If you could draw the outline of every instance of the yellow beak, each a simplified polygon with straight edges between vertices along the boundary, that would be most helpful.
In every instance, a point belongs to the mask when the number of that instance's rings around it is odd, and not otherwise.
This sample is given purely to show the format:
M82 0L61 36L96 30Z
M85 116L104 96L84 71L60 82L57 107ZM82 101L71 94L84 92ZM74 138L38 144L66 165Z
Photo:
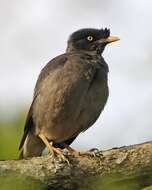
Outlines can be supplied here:
M109 36L108 39L107 37L105 41L108 43L110 43L120 40L118 37L114 36Z

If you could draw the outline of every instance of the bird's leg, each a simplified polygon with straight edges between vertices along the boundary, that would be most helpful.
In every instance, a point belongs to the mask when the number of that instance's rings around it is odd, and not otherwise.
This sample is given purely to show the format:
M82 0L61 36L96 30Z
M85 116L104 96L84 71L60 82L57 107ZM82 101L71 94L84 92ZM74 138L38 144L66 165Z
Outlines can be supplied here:
M70 154L76 157L82 156L85 155L94 156L95 158L96 152L92 150L84 151L76 151L76 150L72 148L68 145L64 143L63 142L63 147L67 149L68 150Z
M61 149L53 147L53 141L52 144L50 144L45 136L41 133L41 134L38 135L39 137L44 143L47 147L49 152L53 155L55 154L53 153L55 153L61 157L62 161L66 161L69 165L69 160L64 156Z
M70 146L65 143L63 143L63 147L67 149L71 155L76 156L74 157L79 157L80 155L80 153L74 149L70 147Z
M49 152L53 155L54 155L54 150L53 152L52 144L49 143L47 139L43 134L40 134L38 135L40 139L41 139L48 149Z
M96 155L97 154L93 151L87 150L85 151L80 151L79 154L83 156L84 155L85 156L86 155L95 157Z

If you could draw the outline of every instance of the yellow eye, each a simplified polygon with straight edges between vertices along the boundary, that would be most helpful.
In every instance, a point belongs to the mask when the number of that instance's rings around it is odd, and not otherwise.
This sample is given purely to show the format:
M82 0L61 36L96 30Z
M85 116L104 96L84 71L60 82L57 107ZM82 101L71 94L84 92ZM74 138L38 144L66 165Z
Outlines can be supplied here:
M87 40L91 42L92 40L93 42L93 36L89 36L88 35Z

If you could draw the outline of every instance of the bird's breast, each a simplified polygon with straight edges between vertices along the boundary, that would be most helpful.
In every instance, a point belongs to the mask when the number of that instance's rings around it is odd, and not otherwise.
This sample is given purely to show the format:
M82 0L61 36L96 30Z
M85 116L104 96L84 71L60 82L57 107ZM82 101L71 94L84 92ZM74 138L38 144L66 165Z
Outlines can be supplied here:
M97 119L102 111L103 110L108 98L109 93L108 86L107 77L107 73L104 68L103 70L102 68L97 70L93 80L86 94L85 100L84 100L81 112L80 111L79 120L80 124L82 127L82 131L85 130L91 126Z
M61 142L68 139L75 134L78 134L82 131L86 129L94 123L103 109L108 97L107 72L102 65L98 67L98 62L97 64L96 59L94 64L91 60L89 62L80 60L80 61L72 59L72 61L65 64L63 68L55 71L48 76L43 83L40 90L40 93L35 102L33 107L34 111L34 120L37 127L35 128L37 129L36 133L42 132L47 138L56 142Z

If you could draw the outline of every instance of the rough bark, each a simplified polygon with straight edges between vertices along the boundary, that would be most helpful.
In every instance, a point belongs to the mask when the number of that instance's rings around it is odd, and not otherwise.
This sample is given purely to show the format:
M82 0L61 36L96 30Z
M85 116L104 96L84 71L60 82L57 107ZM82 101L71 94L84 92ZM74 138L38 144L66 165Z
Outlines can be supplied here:
M37 157L25 160L14 160L0 161L0 177L6 178L8 176L15 176L15 180L27 181L30 183L31 179L35 183L39 185L40 189L49 189L53 190L58 189L74 190L79 189L98 189L94 186L102 187L101 189L111 189L117 185L117 189L128 189L132 190L141 189L151 184L152 184L152 142L148 142L136 145L126 146L119 148L114 148L110 150L104 151L98 151L94 157L86 155L80 156L79 158L75 158L71 156L68 156L70 163L70 165L61 162L58 157L55 160L48 156Z

